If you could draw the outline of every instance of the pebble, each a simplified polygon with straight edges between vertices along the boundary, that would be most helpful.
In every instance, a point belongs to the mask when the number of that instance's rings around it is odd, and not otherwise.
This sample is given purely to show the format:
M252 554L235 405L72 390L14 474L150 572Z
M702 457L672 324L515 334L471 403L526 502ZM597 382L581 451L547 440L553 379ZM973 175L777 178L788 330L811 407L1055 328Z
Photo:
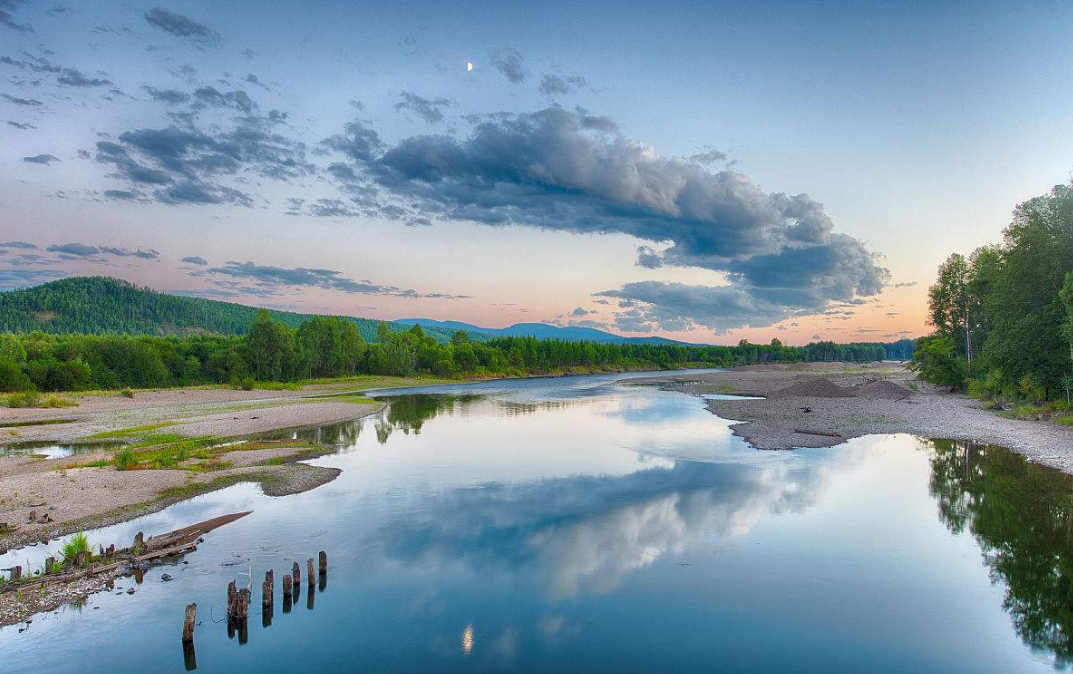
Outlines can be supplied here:
M127 590L127 594L129 595L133 595L135 592L135 588L132 587Z
M172 576L168 573L164 573L161 577L161 581L163 582L167 582L172 580Z

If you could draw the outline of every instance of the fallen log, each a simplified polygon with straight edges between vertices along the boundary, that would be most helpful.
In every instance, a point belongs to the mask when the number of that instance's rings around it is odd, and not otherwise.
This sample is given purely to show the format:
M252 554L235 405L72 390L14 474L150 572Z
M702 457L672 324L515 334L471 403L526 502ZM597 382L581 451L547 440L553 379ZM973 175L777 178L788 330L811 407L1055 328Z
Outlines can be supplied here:
M246 516L253 511L246 511L211 519L143 541L140 532L135 540L135 544L131 549L115 551L116 555L128 555L108 564L87 568L64 574L46 575L32 581L23 583L6 583L0 592L4 592L73 581L87 576L110 572L125 565L150 561L164 557L182 554L196 550L198 539L207 532ZM173 545L146 551L154 539L172 541Z
M818 431L806 429L799 429L795 428L793 432L795 433L802 434L837 438L843 437L839 434L834 432Z

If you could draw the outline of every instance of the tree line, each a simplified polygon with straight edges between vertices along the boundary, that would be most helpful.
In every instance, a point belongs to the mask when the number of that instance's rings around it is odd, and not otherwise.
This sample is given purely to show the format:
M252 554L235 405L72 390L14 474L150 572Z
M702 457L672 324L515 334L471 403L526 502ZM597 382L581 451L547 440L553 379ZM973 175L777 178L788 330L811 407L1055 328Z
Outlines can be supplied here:
M967 257L959 253L952 254L939 268L936 283L929 288L929 321L935 333L918 341L913 364L923 378L939 385L968 389L975 397L992 396L1038 400L1070 398L1073 379L1073 185L1057 185L1047 194L1019 204L1000 244L978 248Z
M580 371L722 367L775 362L836 361L872 361L886 358L886 345L817 343L801 347L787 346L775 339L768 344L752 344L744 340L735 346L691 346L668 344L627 344L542 340L526 337L504 337L474 342L465 331L457 331L447 343L439 342L418 325L400 332L381 321L371 342L365 341L355 322L337 316L316 316L292 328L274 318L270 311L260 310L245 335L204 335L178 336L11 333L0 334L0 391L71 391L92 389L147 388L218 383L251 386L256 382L284 382L365 374L402 376L427 375L447 378L521 376Z

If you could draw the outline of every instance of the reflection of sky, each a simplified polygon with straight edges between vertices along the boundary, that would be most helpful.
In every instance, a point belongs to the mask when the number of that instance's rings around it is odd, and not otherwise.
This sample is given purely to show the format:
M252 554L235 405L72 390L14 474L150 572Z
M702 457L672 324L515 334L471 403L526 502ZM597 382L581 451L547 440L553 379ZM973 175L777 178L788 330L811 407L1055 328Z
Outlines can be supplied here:
M45 672L77 669L133 671L140 659L168 654L161 672L181 669L176 630L185 603L197 600L205 622L196 635L199 666L209 672L252 668L349 671L358 664L373 670L444 671L527 667L535 671L710 671L1016 671L1036 665L1014 634L1002 606L1003 589L991 584L972 537L951 535L937 519L928 489L929 463L910 435L861 438L836 448L788 453L759 453L729 439L726 423L705 411L701 399L644 388L571 387L556 405L547 383L461 402L424 421L420 434L393 432L381 443L374 418L365 421L347 450L317 461L345 469L338 480L306 494L270 499L248 484L207 495L135 522L91 534L91 542L126 542L136 530L160 531L233 510L253 509L255 514L211 535L187 564L167 569L177 580L163 585L154 570L134 596L97 595L83 612L40 617L26 635L0 629L5 664L34 662ZM250 645L241 648L207 617L218 617L224 588L240 568L223 564L249 559L257 579L271 565L277 570L327 549L332 569L327 590L317 595L315 611L276 616L268 634L251 624Z

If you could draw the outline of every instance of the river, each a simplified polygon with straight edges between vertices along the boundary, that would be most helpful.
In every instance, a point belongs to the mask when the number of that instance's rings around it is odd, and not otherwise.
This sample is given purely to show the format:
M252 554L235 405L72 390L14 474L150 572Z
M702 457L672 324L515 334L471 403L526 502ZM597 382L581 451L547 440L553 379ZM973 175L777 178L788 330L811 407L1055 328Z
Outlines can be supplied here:
M344 470L337 480L308 493L273 499L244 484L192 499L131 522L88 533L92 544L128 543L135 531L162 532L230 511L253 510L253 515L214 532L182 563L155 568L77 606L36 617L26 631L0 628L0 672L182 672L196 662L197 672L507 671L580 672L1043 672L1073 662L1071 584L1073 490L1069 478L1000 448L902 435L868 436L828 449L760 453L729 433L730 422L708 413L699 397L615 383L619 375L512 381L378 392L391 406L380 416L297 434L338 445L338 451L314 462ZM295 559L303 565L321 549L330 557L327 581L284 611L278 584ZM245 636L229 635L223 612L227 582L245 583L252 568L255 605ZM179 639L184 606L191 601L200 607L193 653L184 653ZM260 582L268 568L275 568L277 601L269 626L260 614Z

